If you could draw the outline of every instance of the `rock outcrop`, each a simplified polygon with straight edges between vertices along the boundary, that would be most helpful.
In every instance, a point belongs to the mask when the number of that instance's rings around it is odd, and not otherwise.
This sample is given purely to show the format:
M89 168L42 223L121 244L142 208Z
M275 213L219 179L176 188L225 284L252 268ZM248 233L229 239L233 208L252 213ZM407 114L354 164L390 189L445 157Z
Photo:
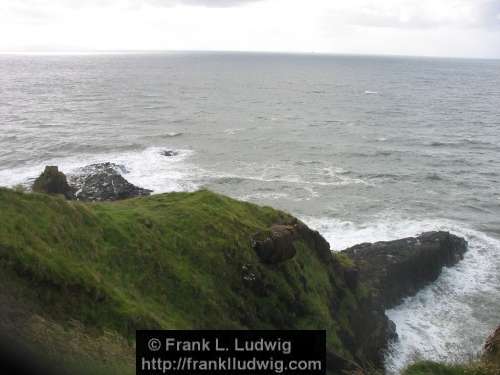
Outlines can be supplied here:
M467 242L463 239L447 232L427 232L418 236L392 241L360 244L342 251L354 264L354 269L348 279L352 278L351 283L360 284L366 291L365 299L361 302L359 310L353 313L351 317L351 325L354 329L352 348L364 354L360 361L367 361L378 368L383 366L384 353L390 341L397 339L396 326L385 314L385 310L395 306L405 297L413 295L420 289L429 283L436 280L442 270L443 266L452 266L462 259L467 247Z
M360 279L371 291L373 296L378 303L386 308L392 307L399 303L402 298L413 295L420 289L430 282L435 281L440 274L443 266L452 266L462 259L467 249L467 243L464 239L446 232L428 232L415 237L408 238L392 241L360 244L343 251L343 253L353 260L359 272Z
M146 196L151 194L151 190L141 188L132 184L125 179L121 174L127 172L124 167L113 163L105 162L107 163L92 164L81 169L79 174L70 177L70 182L76 191L75 195L76 199L86 201L111 201L124 199L141 196Z
M121 174L127 172L124 166L108 162L89 165L81 168L77 174L67 176L63 173L59 171L57 166L47 166L44 171L34 182L32 190L36 192L40 192L50 194L62 194L68 199L75 199L85 201L111 201L150 195L152 191L134 185L127 181Z
M360 244L336 254L331 252L328 242L316 231L312 230L298 220L286 223L278 223L252 237L252 246L263 264L273 265L292 260L296 254L296 241L303 241L336 276L331 282L344 285L357 296L357 308L350 310L348 319L351 332L338 332L342 343L349 353L354 353L353 361L338 353L328 352L329 371L354 371L357 365L383 367L384 352L390 341L397 338L395 324L385 315L385 310L398 304L402 298L412 295L439 276L443 266L452 266L461 259L467 248L467 244L465 240L447 232L428 232L415 237L392 241ZM336 297L332 297L332 312L338 309Z
M31 190L37 192L51 194L63 194L66 198L71 199L74 197L73 190L69 185L65 174L59 171L57 166L46 166L42 174L35 180Z
M170 150L163 150L161 153L162 156L171 157L176 156L180 153L178 151Z
M301 239L307 242L318 254L321 260L331 260L332 256L328 242L316 231L312 230L299 220L295 219L289 223L272 225L268 231L263 231L256 234L251 238L252 246L263 263L276 264L292 258L297 253L294 245L294 241Z
M272 264L279 263L292 258L297 253L293 242L298 238L297 234L296 226L292 225L273 225L267 233L263 232L258 234L253 238L252 245L262 262Z

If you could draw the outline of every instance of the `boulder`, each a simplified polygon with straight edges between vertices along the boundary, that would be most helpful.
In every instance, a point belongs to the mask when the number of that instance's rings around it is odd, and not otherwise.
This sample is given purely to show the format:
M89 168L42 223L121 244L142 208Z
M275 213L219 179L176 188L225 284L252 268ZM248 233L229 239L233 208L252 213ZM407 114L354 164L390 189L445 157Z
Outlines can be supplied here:
M93 164L82 168L77 175L71 176L70 183L75 187L76 191L75 195L77 200L88 201L111 201L124 199L141 196L146 196L151 194L151 190L141 188L130 183L120 173L126 173L126 169L123 166L107 162L105 163Z
M60 194L64 195L68 199L74 199L73 190L70 186L67 181L66 175L58 170L58 166L46 166L45 169L39 177L33 182L32 190L36 192L51 194Z
M252 240L252 245L260 259L263 263L274 264L282 262L292 258L297 253L293 243L297 236L297 231L295 225L273 225L268 232L261 232L255 235Z
M307 243L310 248L314 250L320 259L325 262L334 262L334 258L330 249L329 243L323 238L319 232L311 229L302 222L295 218L286 222L273 224L268 230L259 232L251 238L252 246L263 263L277 263L285 261L292 258L297 253L293 242L299 239Z
M463 239L447 232L426 232L418 236L392 241L359 244L342 252L353 260L356 267L359 271L360 281L370 288L373 296L378 303L385 308L390 308L398 304L402 298L413 295L420 289L429 283L436 280L440 274L443 266L452 266L462 259L467 249L467 242Z

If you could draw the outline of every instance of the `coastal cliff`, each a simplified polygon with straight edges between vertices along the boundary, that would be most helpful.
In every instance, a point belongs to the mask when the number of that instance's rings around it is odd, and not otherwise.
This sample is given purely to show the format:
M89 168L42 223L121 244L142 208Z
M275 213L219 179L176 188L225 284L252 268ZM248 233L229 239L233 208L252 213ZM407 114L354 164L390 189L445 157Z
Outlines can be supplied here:
M134 373L134 336L137 329L325 329L327 333L327 364L329 373L336 374L368 367L381 368L383 350L395 335L394 327L385 314L385 308L436 278L442 266L455 264L466 249L465 241L446 233L428 234L411 241L362 245L339 253L331 252L329 243L318 233L287 213L235 200L204 190L193 193L171 193L112 202L88 203L67 200L63 197L0 189L0 276L2 284L0 299L5 302L0 310L0 329L17 336L69 369L83 363L95 373ZM381 260L388 250L405 255L388 263ZM401 290L395 291L392 285L393 275L408 281ZM370 259L378 259L388 267L376 273ZM412 273L413 261L418 269L432 263L433 271Z

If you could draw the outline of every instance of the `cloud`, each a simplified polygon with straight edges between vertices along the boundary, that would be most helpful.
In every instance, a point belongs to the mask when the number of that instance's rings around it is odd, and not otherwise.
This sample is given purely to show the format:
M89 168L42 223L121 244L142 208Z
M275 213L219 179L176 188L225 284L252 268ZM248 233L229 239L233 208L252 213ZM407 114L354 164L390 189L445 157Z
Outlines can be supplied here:
M211 8L222 8L235 7L248 4L249 3L257 2L263 0L166 0L146 0L144 1L154 5L163 6L182 5L197 6L201 6Z
M185 6L207 8L237 8L248 4L261 2L266 0L86 0L82 1L68 0L0 0L0 22L6 23L27 24L40 24L52 22L55 20L66 19L73 14L89 9L93 9L97 11L109 9L114 9L118 13L125 11L131 11L138 10L145 7L161 9Z
M307 2L302 0L43 0L0 0L0 50L9 51L44 50L54 51L131 50L227 50L354 53L492 57L500 57L500 0L316 0Z
M333 6L330 11L330 16L349 24L372 27L406 28L419 29L446 27L475 28L482 28L491 29L500 28L500 0L387 0L383 1L367 0L352 0L348 3L340 2Z

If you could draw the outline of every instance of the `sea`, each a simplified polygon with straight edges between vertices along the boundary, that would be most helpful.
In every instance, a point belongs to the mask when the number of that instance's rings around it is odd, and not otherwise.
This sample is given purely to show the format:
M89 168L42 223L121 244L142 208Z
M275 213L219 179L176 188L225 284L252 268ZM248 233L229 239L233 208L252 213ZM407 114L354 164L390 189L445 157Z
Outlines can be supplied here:
M386 355L386 370L395 375L410 361L417 359L454 360L472 357L478 354L486 337L500 322L500 60L482 60L302 54L219 53L211 52L172 52L164 53L133 53L0 55L0 186L28 185L47 165L57 165L64 173L74 173L87 164L109 161L122 165L125 179L158 193L206 188L239 199L286 210L321 232L336 251L358 243L397 239L432 230L448 230L469 240L469 250L461 264L444 270L438 280L386 313L396 324L399 337ZM173 156L161 155L165 150L176 152Z

